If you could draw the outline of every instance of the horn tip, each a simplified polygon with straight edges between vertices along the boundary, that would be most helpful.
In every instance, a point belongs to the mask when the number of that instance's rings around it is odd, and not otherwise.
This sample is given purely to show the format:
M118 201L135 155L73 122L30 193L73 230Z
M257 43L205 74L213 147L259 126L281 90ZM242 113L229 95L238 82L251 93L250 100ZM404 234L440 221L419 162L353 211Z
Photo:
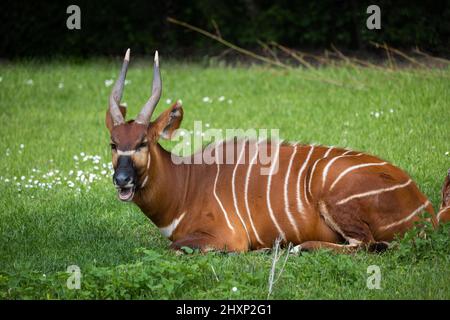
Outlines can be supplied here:
M155 65L159 67L159 55L157 50L156 49L154 59Z
M130 48L128 48L126 52L124 60L129 61L130 59Z

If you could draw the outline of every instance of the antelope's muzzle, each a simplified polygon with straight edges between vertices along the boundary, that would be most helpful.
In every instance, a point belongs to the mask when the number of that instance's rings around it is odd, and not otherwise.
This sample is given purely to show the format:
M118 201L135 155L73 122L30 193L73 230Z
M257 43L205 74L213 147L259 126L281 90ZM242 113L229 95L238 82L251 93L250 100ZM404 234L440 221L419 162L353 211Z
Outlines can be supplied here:
M133 197L135 192L136 182L136 171L134 167L133 162L130 156L118 156L118 163L113 176L113 182L116 187L118 191L118 196L121 201L131 201Z

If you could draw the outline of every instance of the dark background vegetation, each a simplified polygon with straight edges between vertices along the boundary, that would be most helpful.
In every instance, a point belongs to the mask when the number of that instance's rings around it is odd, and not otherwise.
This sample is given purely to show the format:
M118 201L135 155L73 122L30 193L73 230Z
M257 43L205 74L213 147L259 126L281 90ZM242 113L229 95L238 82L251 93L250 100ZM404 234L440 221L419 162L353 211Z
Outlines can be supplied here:
M157 48L173 56L180 56L223 52L224 47L212 40L193 32L167 22L166 17L172 17L214 32L214 22L218 27L223 38L244 47L253 49L258 47L258 41L275 41L288 47L312 50L326 48L333 44L343 49L365 51L370 50L370 41L385 42L392 46L407 49L417 46L434 54L449 55L450 11L449 1L444 0L422 1L408 1L386 0L382 1L332 0L313 1L269 0L186 1L180 0L151 1L147 0L131 1L116 0L102 1L75 0L65 1L10 1L3 4L0 13L0 56L4 58L53 56L71 56L80 57L122 54L124 49L131 46L134 53L147 54ZM72 3L81 7L81 31L69 31L66 27L66 7ZM367 6L374 3L381 7L382 30L370 30L366 29Z

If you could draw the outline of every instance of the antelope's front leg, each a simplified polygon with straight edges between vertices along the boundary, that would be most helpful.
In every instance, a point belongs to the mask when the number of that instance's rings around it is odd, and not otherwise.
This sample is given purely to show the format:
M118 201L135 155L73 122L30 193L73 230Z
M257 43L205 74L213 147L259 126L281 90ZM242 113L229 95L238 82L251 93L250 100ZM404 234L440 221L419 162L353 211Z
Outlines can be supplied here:
M242 249L234 247L234 246L228 243L221 237L216 237L212 234L200 232L188 234L187 235L175 241L171 244L170 248L174 250L179 250L183 247L188 247L194 249L198 249L202 252L215 251L243 251Z

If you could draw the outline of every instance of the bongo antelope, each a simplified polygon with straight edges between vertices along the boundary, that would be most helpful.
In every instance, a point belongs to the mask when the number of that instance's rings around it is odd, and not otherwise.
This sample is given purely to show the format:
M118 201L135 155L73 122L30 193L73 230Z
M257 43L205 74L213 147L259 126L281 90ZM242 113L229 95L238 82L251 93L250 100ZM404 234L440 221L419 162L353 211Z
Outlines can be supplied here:
M113 181L118 191L118 198L123 201L133 201L172 243L170 248L177 249L186 246L203 250L245 251L271 247L276 238L281 238L283 243L293 243L306 250L328 248L341 252L363 247L371 249L383 248L398 234L402 234L420 219L419 215L425 211L430 214L432 223L436 226L438 222L430 202L419 190L417 186L405 172L395 166L372 155L341 148L306 144L270 143L255 140L237 139L207 146L200 153L208 152L218 161L208 164L175 164L173 160L178 158L161 147L157 140L171 138L182 121L183 111L181 104L177 102L153 121L149 121L161 95L162 86L157 51L155 55L152 93L136 119L125 122L126 108L120 105L130 54L129 48L126 53L121 71L110 96L106 119L106 125L110 132L114 172ZM269 168L269 174L261 174L260 150L267 148L272 158ZM234 151L232 164L218 160L231 151L230 146ZM442 209L449 206L448 182ZM450 220L449 214L440 212L440 220Z

